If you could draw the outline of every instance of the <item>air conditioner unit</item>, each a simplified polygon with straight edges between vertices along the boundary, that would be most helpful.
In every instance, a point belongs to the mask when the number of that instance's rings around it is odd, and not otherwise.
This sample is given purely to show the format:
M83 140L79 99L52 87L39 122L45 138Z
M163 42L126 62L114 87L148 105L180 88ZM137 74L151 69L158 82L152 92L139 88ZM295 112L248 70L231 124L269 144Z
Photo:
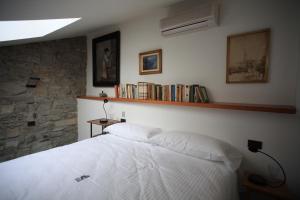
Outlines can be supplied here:
M172 16L162 19L160 22L161 31L162 35L166 36L183 32L194 30L201 30L216 26L218 25L219 9L219 4L215 1L207 3L198 5L193 5L189 6L179 13L177 10L177 14L173 14Z

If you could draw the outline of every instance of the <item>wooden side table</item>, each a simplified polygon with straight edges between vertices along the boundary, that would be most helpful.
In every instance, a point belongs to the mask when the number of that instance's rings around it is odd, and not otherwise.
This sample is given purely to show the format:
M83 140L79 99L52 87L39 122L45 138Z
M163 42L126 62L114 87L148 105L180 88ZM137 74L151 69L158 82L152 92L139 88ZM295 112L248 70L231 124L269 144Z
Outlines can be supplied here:
M273 188L269 186L262 186L254 184L248 180L248 178L249 172L244 172L241 178L241 185L245 188L246 192L246 197L245 195L246 200L251 200L251 193L255 193L262 194L266 196L272 197L273 199L284 200L292 200L293 198L289 192L287 186L285 185L282 186L277 188Z
M103 134L103 129L106 127L116 123L120 123L120 121L116 120L108 119L108 121L104 123L100 122L100 119L97 119L93 120L87 121L87 123L90 123L90 128L91 138ZM93 135L93 130L92 128L93 124L95 125L99 125L102 126L102 132L99 134Z

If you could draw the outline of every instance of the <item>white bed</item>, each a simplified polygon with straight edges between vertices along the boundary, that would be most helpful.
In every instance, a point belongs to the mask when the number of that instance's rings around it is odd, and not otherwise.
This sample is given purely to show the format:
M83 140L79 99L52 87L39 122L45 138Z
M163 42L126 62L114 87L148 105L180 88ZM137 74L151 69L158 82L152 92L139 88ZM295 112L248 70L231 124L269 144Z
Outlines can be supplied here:
M0 200L14 200L18 199L35 200L107 200L111 199L116 200L129 200L142 199L165 200L169 199L180 200L194 200L198 199L205 200L234 200L238 199L237 191L236 174L230 170L227 169L223 163L204 160L177 153L156 145L124 139L114 135L107 134L72 144L8 161L0 164ZM85 175L89 175L89 177L78 182L74 179Z

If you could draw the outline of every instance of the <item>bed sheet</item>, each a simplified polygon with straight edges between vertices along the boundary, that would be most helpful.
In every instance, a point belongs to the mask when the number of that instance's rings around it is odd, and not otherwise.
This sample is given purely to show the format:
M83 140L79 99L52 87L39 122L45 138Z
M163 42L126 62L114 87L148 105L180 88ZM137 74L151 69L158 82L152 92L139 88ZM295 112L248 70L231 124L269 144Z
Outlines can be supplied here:
M237 191L236 174L225 167L222 163L209 161L198 159L171 151L161 147L146 143L127 140L109 134L89 139L72 144L60 147L8 161L0 164L0 200L68 200L133 200L137 199L158 200L234 200L238 199Z

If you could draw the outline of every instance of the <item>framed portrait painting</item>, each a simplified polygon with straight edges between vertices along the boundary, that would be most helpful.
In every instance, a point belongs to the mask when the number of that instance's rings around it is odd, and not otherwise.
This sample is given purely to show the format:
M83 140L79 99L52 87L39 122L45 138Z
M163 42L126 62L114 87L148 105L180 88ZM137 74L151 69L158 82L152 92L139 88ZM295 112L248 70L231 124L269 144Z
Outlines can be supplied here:
M120 32L118 31L93 39L92 43L93 55L93 86L101 86L108 87L120 84L119 83L120 77Z
M227 58L226 81L228 83L251 83L268 82L269 55L270 35L270 29L264 29L257 31L251 32L233 35L227 37Z
M156 50L140 53L139 56L139 74L142 75L151 74L155 74L162 73L162 49L158 49Z

